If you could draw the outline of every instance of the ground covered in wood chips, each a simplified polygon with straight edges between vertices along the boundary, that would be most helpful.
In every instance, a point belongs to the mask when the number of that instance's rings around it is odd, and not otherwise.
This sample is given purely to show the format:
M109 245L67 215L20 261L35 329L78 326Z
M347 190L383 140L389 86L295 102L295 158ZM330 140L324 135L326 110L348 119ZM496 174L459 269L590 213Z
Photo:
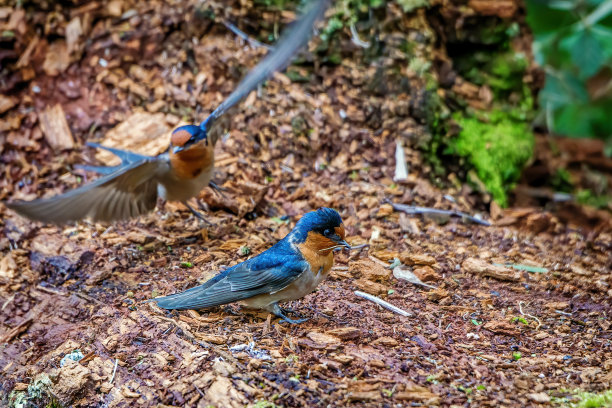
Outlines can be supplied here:
M468 187L434 187L414 140L426 131L417 118L419 92L406 94L399 83L379 92L380 66L363 64L355 55L364 52L346 37L341 45L346 51L341 65L328 64L316 58L317 39L287 75L279 75L245 100L228 136L218 143L216 180L227 192L203 191L199 200L213 226L205 226L178 203L167 203L148 216L110 226L84 222L63 228L32 223L0 205L0 358L2 406L126 406L255 407L476 405L527 406L545 405L570 400L577 390L603 392L612 385L612 274L612 235L609 214L569 204L548 210L527 203L504 210L486 203ZM2 73L0 104L2 200L54 195L96 176L72 170L73 164L94 162L94 152L82 146L88 140L153 154L163 151L174 126L203 119L266 51L247 44L221 23L225 18L255 36L262 25L270 34L295 17L291 12L273 12L247 2L211 3L216 20L197 2L86 1L67 10L51 3L33 13L10 7L0 8L0 23L14 36L4 36L0 57L13 68ZM144 300L176 292L205 281L221 269L263 251L290 231L301 214L322 206L339 209L352 245L370 243L369 249L338 254L330 277L314 293L290 305L311 319L301 325L280 324L277 318L231 305L204 311L167 312ZM491 226L467 223L461 218L417 217L395 211L388 202L462 211L491 221ZM392 22L411 37L428 34L422 12ZM396 139L403 141L409 177L394 182ZM410 313L403 317L355 295L355 289L375 295ZM420 79L409 70L404 73L411 89L419 89ZM397 278L410 270L424 285ZM98 153L96 159L109 164L113 159ZM392 52L383 63L393 65Z

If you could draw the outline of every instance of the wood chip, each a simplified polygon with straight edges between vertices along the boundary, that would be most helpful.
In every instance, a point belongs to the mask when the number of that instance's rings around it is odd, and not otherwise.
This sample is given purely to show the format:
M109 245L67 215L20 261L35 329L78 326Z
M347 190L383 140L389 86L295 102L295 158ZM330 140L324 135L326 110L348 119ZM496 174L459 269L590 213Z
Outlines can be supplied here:
M64 111L60 103L52 107L48 107L37 115L39 115L40 126L46 140L54 150L60 150L73 148L75 144L71 131L68 125Z
M501 18L510 18L514 16L518 8L517 2L514 0L470 0L467 5L478 13L487 16L497 16Z
M154 113L138 112L133 114L120 124L108 132L101 144L107 146L132 151L141 154L154 156L159 154L166 150L169 144L171 128L166 122L164 113ZM120 164L120 160L115 156L109 152L99 149L96 153L96 158L108 166L112 166Z
M16 99L8 96L2 95L0 95L0 114L1 114L9 110L15 106L17 102L16 103Z
M328 334L339 338L343 340L347 340L359 338L362 334L361 328L353 327L342 327L327 331L326 334Z
M466 272L479 275L483 277L489 277L500 280L507 281L511 281L515 282L520 280L520 272L501 266L493 265L487 261L474 258L468 258L463 262L462 267Z
M32 317L26 319L19 324L15 327L7 332L4 336L0 337L0 344L7 343L22 333L26 331L29 326L33 321Z

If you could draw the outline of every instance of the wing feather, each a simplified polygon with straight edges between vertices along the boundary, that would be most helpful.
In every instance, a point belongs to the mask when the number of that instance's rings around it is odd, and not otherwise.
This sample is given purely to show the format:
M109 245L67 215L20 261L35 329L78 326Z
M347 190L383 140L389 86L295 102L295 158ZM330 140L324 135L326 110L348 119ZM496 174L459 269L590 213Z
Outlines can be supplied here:
M151 211L156 206L158 177L159 172L166 164L155 158L149 157L138 162L134 162L111 174L102 177L91 183L54 197L25 202L6 203L8 207L31 219L48 223L62 224L83 219L89 216L95 221L112 221L125 219Z
M307 261L297 260L295 256L290 257L278 257L276 264L271 266L269 262L257 262L257 257L231 268L202 285L194 287L185 291L154 300L161 308L182 310L191 309L199 309L226 304L250 298L258 295L274 293L286 287L296 279L309 267Z
M272 50L244 78L230 95L222 102L200 126L207 131L213 145L224 129L219 129L225 123L216 121L245 97L262 82L267 79L275 72L286 68L297 51L305 45L311 37L314 23L323 15L329 4L330 0L314 0L304 14L287 30L283 34Z

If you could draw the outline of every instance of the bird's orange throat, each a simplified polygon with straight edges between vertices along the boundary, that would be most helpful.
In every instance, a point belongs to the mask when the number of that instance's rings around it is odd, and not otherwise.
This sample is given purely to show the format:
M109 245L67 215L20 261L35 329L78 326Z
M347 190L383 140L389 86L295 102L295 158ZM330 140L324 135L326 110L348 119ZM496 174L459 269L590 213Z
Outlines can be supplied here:
M202 172L210 168L214 165L214 150L211 145L203 145L195 145L185 150L175 153L170 152L170 162L175 173L179 178L186 179L190 179L198 177Z
M310 264L312 272L316 274L322 269L322 273L327 274L333 265L334 259L332 249L328 249L337 245L336 243L322 235L310 230L305 241L297 246L305 260Z

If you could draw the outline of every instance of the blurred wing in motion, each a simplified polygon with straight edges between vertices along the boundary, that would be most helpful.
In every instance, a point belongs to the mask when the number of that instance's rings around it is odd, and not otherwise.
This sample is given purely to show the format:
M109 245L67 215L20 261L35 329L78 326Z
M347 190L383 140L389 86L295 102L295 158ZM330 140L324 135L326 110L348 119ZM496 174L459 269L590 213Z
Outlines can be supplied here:
M31 219L47 223L60 224L83 219L89 216L95 221L112 221L130 218L149 212L155 207L157 199L157 175L160 169L168 165L163 162L154 158L148 158L138 162L134 162L110 174L106 175L91 183L54 197L25 202L19 202L7 203L7 206L22 215Z
M323 15L329 4L330 0L314 0L303 15L287 30L283 34L274 47L259 64L249 72L236 88L211 114L200 126L207 132L209 139L214 145L224 129L216 129L222 127L223 123L218 123L218 119L226 113L232 107L244 98L262 82L267 79L275 72L286 68L297 51L305 45L311 37L314 23Z

